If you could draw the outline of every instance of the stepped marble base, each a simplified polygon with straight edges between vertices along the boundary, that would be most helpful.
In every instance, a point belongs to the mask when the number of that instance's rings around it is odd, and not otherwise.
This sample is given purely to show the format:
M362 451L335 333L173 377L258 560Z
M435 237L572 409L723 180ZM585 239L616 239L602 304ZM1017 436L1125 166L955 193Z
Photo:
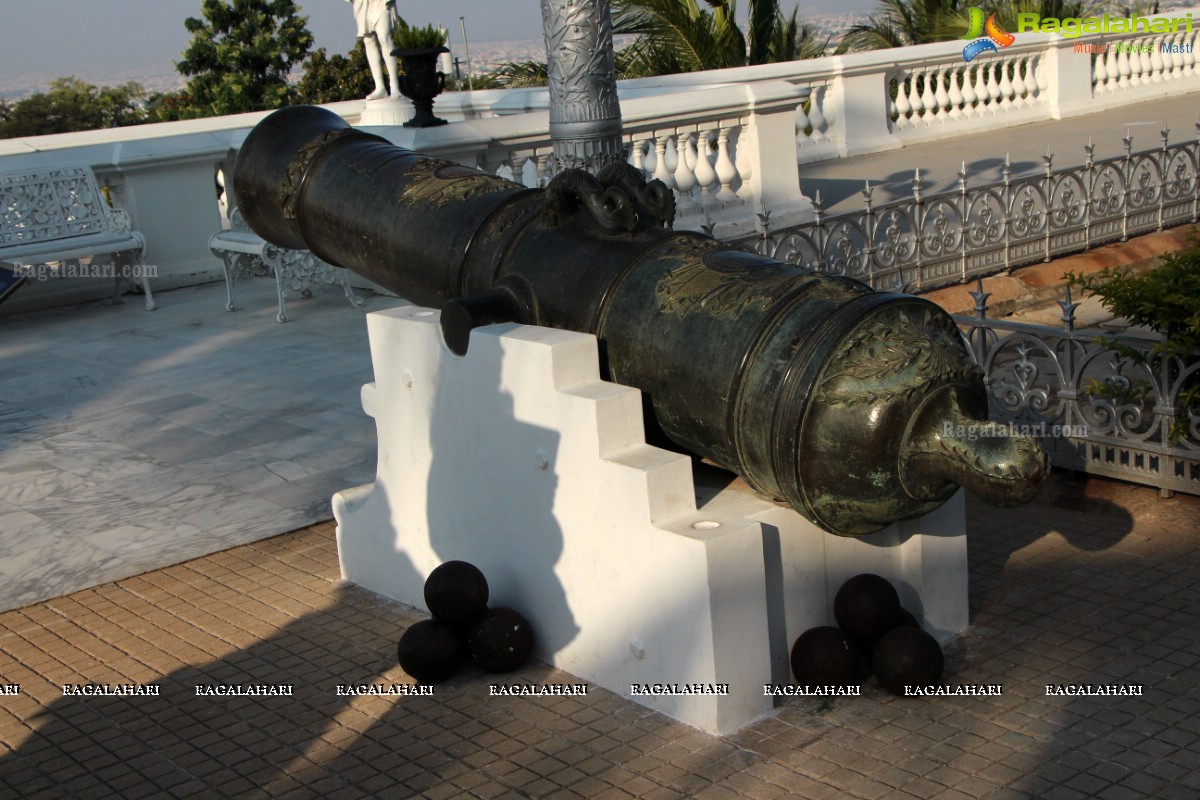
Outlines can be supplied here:
M930 515L856 541L821 531L790 509L762 500L725 472L713 486L696 485L691 458L645 445L640 391L599 380L595 336L513 324L477 329L465 358L452 355L441 340L438 312L409 306L367 315L376 381L362 388L363 408L377 421L379 462L376 482L341 492L333 500L342 573L346 580L423 609L423 580L437 565L454 558L469 561L485 572L491 587L491 604L513 606L530 620L537 635L536 657L626 698L635 684L728 684L727 696L632 696L635 701L708 732L729 732L773 711L763 684L789 682L787 659L791 642L809 626L832 623L832 597L843 580L862 571L879 572L896 583L903 601L942 639L967 626L965 523L961 495Z

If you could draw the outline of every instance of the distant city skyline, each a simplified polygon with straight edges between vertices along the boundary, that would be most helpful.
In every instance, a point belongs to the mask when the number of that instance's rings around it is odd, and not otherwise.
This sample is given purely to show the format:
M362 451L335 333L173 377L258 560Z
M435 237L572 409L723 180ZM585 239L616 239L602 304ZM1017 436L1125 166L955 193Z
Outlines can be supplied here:
M0 94L21 94L43 88L50 78L70 75L101 85L127 80L139 80L140 75L169 77L191 38L184 27L185 17L201 17L201 0L107 0L85 3L74 0L0 0ZM469 44L541 38L540 0L398 0L399 14L413 25L444 23L456 52L463 46L460 16L465 17ZM356 41L353 16L346 0L308 0L298 3L315 38L314 48L325 47L329 53L347 53ZM876 0L801 0L799 16L867 10L877 6ZM780 3L790 14L791 4L785 0Z

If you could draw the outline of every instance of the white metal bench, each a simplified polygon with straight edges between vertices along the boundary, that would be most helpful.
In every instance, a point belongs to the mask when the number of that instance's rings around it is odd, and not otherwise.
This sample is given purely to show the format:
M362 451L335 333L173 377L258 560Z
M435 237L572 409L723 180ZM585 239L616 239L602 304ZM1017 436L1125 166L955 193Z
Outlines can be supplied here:
M216 233L210 239L209 246L214 255L222 260L227 287L227 311L235 311L234 288L239 277L273 274L276 280L278 299L277 322L288 321L286 302L290 290L307 297L311 296L310 284L321 283L340 286L352 307L362 307L365 301L356 295L350 285L348 271L328 264L306 250L291 250L270 244L249 229L237 209L230 216L231 229Z
M24 171L0 172L0 260L14 265L15 271L29 275L34 270L45 270L46 277L69 276L66 266L72 262L91 261L94 257L106 255L112 259L115 304L121 302L121 281L138 276L145 295L147 310L153 310L155 305L141 258L146 244L141 233L131 230L131 219L125 210L111 207L99 188L91 167L79 165Z

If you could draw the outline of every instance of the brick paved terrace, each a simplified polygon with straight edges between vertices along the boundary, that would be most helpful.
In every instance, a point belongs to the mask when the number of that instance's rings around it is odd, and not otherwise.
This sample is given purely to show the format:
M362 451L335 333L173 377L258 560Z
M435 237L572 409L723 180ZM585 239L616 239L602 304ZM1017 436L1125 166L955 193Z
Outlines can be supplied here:
M1200 499L1159 499L1153 490L1101 480L1076 482L1056 473L1036 503L1004 512L970 503L971 629L948 646L947 683L1004 685L1002 697L897 698L870 681L859 698L787 700L777 714L728 737L710 737L597 688L584 697L488 697L491 676L468 669L427 697L336 696L337 683L411 683L395 662L395 641L419 613L340 582L332 523L326 523L0 614L0 679L20 686L20 695L0 696L0 797L37 798L585 798L1049 798L1192 798L1200 796L1200 631L1193 611L1200 603ZM161 686L159 697L66 697L63 683L135 683ZM1047 697L1047 683L1142 684L1142 697ZM294 695L251 698L197 697L194 684L292 684ZM571 676L534 663L509 679L515 682L574 682Z

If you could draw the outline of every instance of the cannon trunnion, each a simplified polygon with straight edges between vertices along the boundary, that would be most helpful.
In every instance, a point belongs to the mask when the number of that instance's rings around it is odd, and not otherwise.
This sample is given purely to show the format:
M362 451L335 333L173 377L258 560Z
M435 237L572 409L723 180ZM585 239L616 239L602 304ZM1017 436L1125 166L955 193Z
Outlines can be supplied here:
M609 379L644 391L658 427L674 442L741 475L758 492L789 505L828 531L843 535L863 535L937 508L962 484L996 505L1017 505L1031 498L1046 470L1044 453L1033 439L1008 436L987 420L983 382L949 316L933 303L911 296L874 291L857 281L804 269L723 244L708 236L669 229L674 210L671 191L621 164L595 175L567 169L543 189L531 189L451 162L424 157L352 127L327 110L298 105L266 117L246 139L237 163L233 187L244 218L261 237L283 247L311 250L324 261L353 270L417 304L441 308L446 343L464 354L472 326L511 321L594 333L601 342Z

